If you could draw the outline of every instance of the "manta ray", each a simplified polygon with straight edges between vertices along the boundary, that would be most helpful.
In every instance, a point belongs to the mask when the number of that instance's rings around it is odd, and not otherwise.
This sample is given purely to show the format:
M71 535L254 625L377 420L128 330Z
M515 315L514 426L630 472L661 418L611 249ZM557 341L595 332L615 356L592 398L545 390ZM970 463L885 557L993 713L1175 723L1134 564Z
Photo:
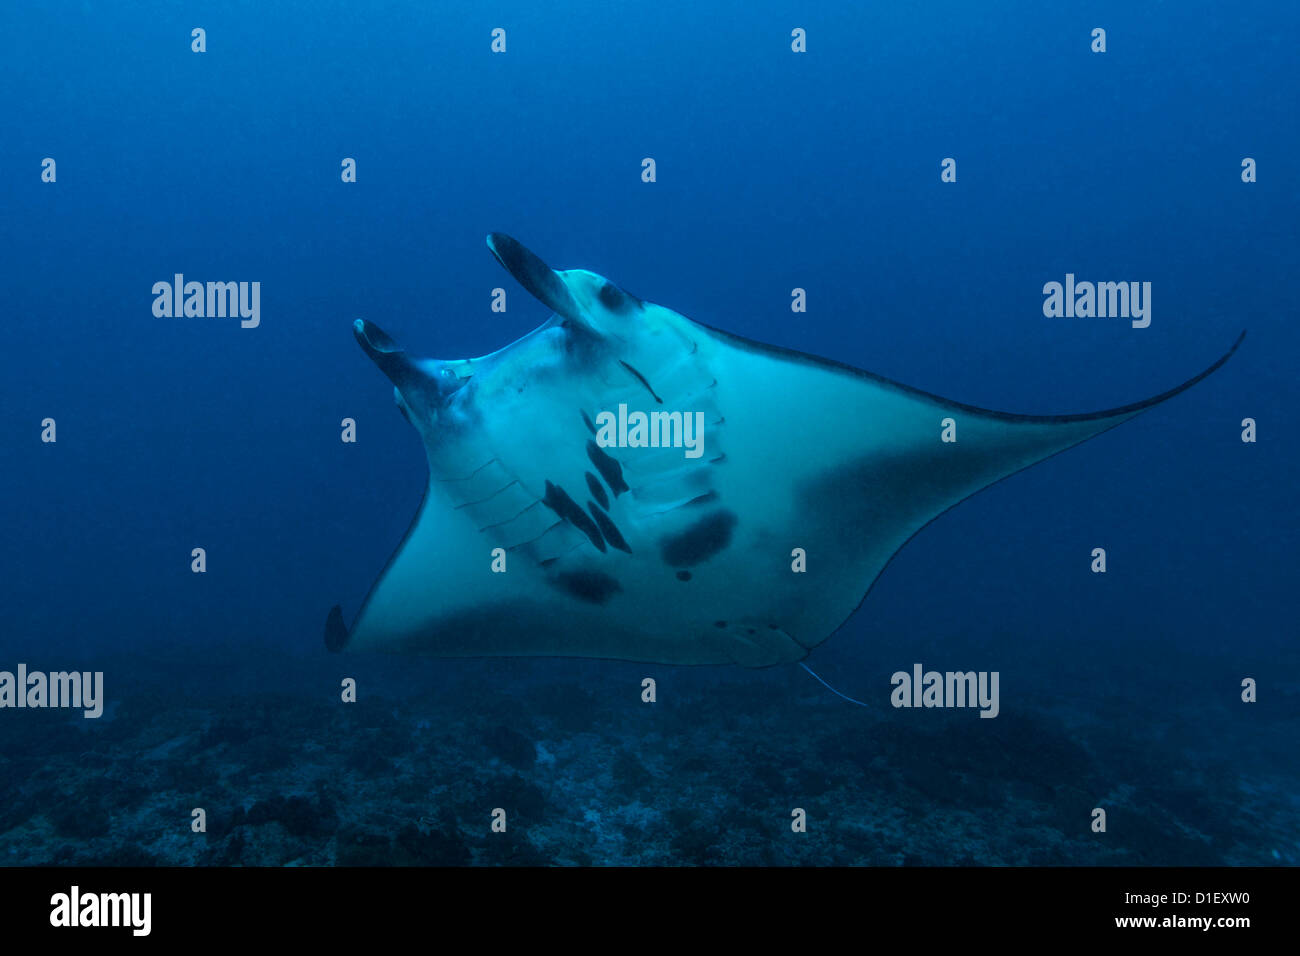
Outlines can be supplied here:
M800 661L852 616L892 557L931 520L989 485L1123 423L1197 383L1224 364L1244 338L1205 371L1156 397L1101 412L1046 416L998 412L949 400L837 362L742 338L643 300L589 270L555 271L509 235L490 234L486 243L502 266L553 313L540 327L506 347L477 359L415 359L368 319L354 321L355 340L394 385L396 405L423 439L429 472L425 494L410 526L348 628L337 604L328 614L324 639L329 650L373 650L447 657L571 656L673 664L766 666Z

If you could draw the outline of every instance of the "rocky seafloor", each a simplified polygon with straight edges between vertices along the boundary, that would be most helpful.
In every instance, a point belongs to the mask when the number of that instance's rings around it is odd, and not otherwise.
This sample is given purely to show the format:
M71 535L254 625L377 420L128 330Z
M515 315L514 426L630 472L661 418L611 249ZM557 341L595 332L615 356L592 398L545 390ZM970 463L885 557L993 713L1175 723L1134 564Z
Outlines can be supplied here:
M990 721L972 711L910 712L850 706L795 669L719 675L684 669L574 662L361 665L356 703L340 701L338 664L311 658L278 660L247 681L230 662L221 673L180 679L174 663L125 658L103 662L110 705L99 721L64 711L9 711L0 720L0 861L8 865L1238 865L1289 865L1300 860L1300 804L1295 753L1299 693L1258 728L1239 728L1240 712L1189 701L1185 713L1098 695L1085 711L1051 695L1025 696ZM642 673L658 679L657 703L640 701ZM1091 832L1091 810L1107 809L1107 832ZM791 831L792 809L807 811L807 833ZM206 832L192 832L191 810L206 811ZM495 807L506 811L505 833L490 828Z

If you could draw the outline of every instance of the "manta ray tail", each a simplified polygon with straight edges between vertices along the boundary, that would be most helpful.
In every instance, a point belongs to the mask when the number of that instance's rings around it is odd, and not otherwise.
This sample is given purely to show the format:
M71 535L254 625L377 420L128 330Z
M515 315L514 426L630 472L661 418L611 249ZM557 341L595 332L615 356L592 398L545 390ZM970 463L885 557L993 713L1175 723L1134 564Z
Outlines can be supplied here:
M804 663L800 660L799 666L830 691L846 701L862 707L866 707L870 706L863 702L848 696L839 691L823 679Z

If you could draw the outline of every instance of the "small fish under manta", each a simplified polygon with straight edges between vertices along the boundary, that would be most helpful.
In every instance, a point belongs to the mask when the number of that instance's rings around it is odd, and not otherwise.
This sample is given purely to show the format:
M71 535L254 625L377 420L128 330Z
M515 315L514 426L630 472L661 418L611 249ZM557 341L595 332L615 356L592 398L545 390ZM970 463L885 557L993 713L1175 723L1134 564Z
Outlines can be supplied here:
M404 538L374 584L349 629L337 605L329 613L324 636L328 648L404 652L444 657L571 656L676 664L765 666L799 661L849 619L892 556L929 521L983 488L1117 425L1188 388L1222 366L1241 343L1196 377L1156 397L1103 412L1054 416L1008 414L957 403L836 362L740 338L637 298L606 279L585 270L555 271L510 236L491 234L487 245L511 275L555 314L515 343L481 358L445 361L413 358L369 320L354 322L355 339L395 386L397 406L423 438L430 472L424 498ZM703 454L687 458L680 447L612 447L597 438L597 417L620 407L703 414ZM955 419L957 442L940 441L943 418ZM806 572L792 571L794 549L806 554Z

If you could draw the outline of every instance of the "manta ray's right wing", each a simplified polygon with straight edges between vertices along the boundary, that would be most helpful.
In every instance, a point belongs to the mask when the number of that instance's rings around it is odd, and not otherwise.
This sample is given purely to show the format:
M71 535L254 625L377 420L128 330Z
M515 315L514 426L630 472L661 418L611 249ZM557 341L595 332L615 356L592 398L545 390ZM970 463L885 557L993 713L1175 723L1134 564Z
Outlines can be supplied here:
M781 623L808 648L825 639L851 615L891 558L916 533L945 511L991 484L1106 431L1184 391L1221 367L1241 344L1244 333L1226 354L1198 375L1152 398L1104 411L1073 415L1039 416L997 412L949 400L854 368L712 330L711 364L718 369L719 401L727 410L728 443L757 486L731 489L734 498L763 500L774 527L790 527L787 550L802 547L819 582L817 606L804 605L798 620ZM786 574L772 578L775 604L798 606L801 575ZM764 492L760 485L779 482L778 476L788 476L786 493ZM944 419L952 419L955 441L942 441ZM788 521L778 513L788 506Z

